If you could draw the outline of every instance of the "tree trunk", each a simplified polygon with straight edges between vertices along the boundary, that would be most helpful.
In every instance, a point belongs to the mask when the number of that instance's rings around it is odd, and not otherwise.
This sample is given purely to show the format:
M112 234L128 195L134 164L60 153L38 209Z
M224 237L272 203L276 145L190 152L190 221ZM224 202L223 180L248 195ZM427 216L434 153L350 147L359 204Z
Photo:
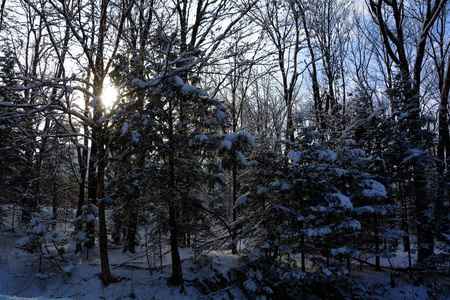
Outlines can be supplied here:
M408 207L406 198L404 195L405 190L403 186L403 184L399 184L399 192L402 196L401 197L402 206L401 208L402 230L406 233L403 237L403 251L406 252L410 253L411 248L410 245L409 225L408 212Z
M432 226L432 222L431 209L429 206L431 204L427 193L426 184L426 177L423 169L418 166L415 166L416 173L414 176L414 187L416 198L417 237L418 251L418 255L417 259L419 263L424 263L434 252L434 235Z
M233 202L232 200L233 206L232 217L232 221L235 222L237 221L237 210L234 206L236 205L237 195L237 170L236 163L234 163L232 173L232 194ZM238 254L237 248L237 244L236 237L237 239L236 229L233 229L232 238L232 254Z
M175 173L174 140L173 133L174 135L173 120L172 113L174 108L171 100L169 100L169 131L168 138L169 148L172 150L169 154L169 181L171 193L171 199L168 199L169 203L169 215L170 237L171 252L172 262L172 275L168 283L179 286L183 289L183 281L181 261L179 252L178 247L178 226L176 218L176 213L175 198L177 193L175 193L176 184L175 181Z
M300 10L300 14L302 19L302 23L304 28L308 48L311 58L311 63L312 71L310 71L310 74L312 82L313 97L314 103L314 108L316 121L320 129L325 129L326 127L325 119L323 113L323 106L322 101L320 95L320 90L318 80L316 61L314 50L311 41L311 37L306 20L306 16L303 7L299 6Z
M91 142L89 162L88 183L88 201L89 205L97 205L97 183L98 185L97 176L97 170L96 166L98 158L97 149L98 149L97 140L98 139L97 135L97 129L93 127L92 132L93 139ZM84 243L87 248L93 248L95 244L95 225L93 221L87 222L86 227L86 235L89 239Z
M52 210L53 220L57 220L58 201L57 190L57 182L55 177L53 180L53 185L52 202ZM52 225L55 226L56 224Z
M306 257L305 240L305 236L303 233L301 236L301 266L302 272L306 272ZM303 226L303 221L302 223L302 228Z
M83 161L80 166L80 176L78 198L76 216L76 218L79 218L82 214L82 208L84 204L85 200L85 193L86 171L86 167ZM75 224L75 230L79 232L81 232L83 228L83 223L81 220L77 220ZM76 253L81 251L82 247L81 243L77 243L76 246ZM80 154L78 157L80 162L83 159ZM81 150L77 150L80 152L81 154Z
M135 221L137 217L135 214L133 214L130 221L128 223L124 249L123 252L130 251L131 253L135 253L136 238L137 232L137 222Z
M374 239L375 249L376 271L380 271L381 270L380 261L380 243L379 236L378 221L378 217L380 216L374 215Z
M176 220L175 202L174 204L172 199L169 202L169 213L170 235L171 254L172 262L172 275L169 281L170 284L178 286L183 285L183 279L181 261L179 252L178 247L178 243L177 239L178 235L178 226Z
M108 252L108 246L107 229L106 222L105 203L106 199L104 199L105 195L105 184L104 180L105 160L105 149L103 133L99 135L98 144L98 153L99 158L98 163L97 186L98 211L99 219L99 244L100 248L101 270L101 278L104 285L108 285L114 281L114 279L110 272Z

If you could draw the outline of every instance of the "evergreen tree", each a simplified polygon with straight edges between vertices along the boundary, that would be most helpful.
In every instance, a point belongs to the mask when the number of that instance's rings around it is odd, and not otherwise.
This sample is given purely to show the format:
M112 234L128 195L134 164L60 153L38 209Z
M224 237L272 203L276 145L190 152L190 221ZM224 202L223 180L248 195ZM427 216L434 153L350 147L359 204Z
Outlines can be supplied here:
M34 149L35 143L32 125L32 116L26 113L33 107L26 103L22 93L20 92L21 86L17 79L17 75L16 70L17 62L8 50L4 50L4 55L0 59L1 84L0 89L0 149L2 149L0 156L0 171L5 176L0 185L1 189L1 198L5 201L8 199L12 200L13 205L19 204L22 208L22 220L27 221L31 220L31 213L37 209L34 188L34 184L36 177L36 171L34 167Z
M246 238L248 246L244 253L254 250L261 251L265 258L272 261L278 258L279 254L279 247L277 235L277 227L280 220L276 210L281 200L277 196L272 185L274 181L280 181L284 180L287 170L282 166L286 166L287 158L277 152L272 150L268 142L263 140L257 143L252 156L252 160L248 164L248 166L241 176L243 178L241 187L242 195L237 198L234 208L240 212L240 217L234 224L233 228L241 229L239 234L242 238Z
M255 246L270 259L284 259L296 254L300 254L302 271L306 271L306 259L325 272L341 272L343 268L350 268L349 261L360 253L360 247L363 243L359 232L373 231L373 226L362 221L364 214L368 214L373 218L387 209L382 201L386 196L386 191L383 185L375 180L373 176L366 172L364 166L375 162L370 158L366 158L364 152L356 147L355 141L345 137L338 143L323 141L318 133L309 128L304 128L295 144L291 144L292 149L284 159L267 150L264 155L256 158L247 181L248 192L238 199L237 205L244 210L246 232L250 232L256 221L262 228L253 231L258 242ZM342 258L347 258L347 266L340 264ZM327 149L326 145L332 147L334 151ZM370 252L379 256L374 250ZM286 162L287 157L291 163ZM381 239L381 233L377 238Z
M193 76L190 69L174 66L172 70L163 64L154 63L154 67L158 72L167 71L159 79L146 80L147 72L140 79L133 71L124 73L120 70L133 70L133 66L125 63L117 64L113 74L126 74L115 78L124 81L126 89L144 94L130 94L131 103L122 105L124 112L118 113L122 127L115 128L112 134L117 140L112 142L118 150L115 156L124 162L129 162L129 173L124 173L124 169L111 170L122 180L118 180L113 184L117 187L115 193L126 209L133 214L138 205L140 197L135 197L144 186L158 192L157 205L166 205L169 218L170 238L172 261L172 276L170 282L176 285L183 284L181 264L178 249L181 232L180 223L190 219L194 211L199 211L205 200L203 191L211 180L215 180L218 167L214 165L214 157L217 152L219 142L224 137L220 134L227 121L228 115L219 101L210 98L206 92L188 83L196 84L197 77ZM173 60L185 61L190 59L179 57L175 50L178 46L177 41L164 36L160 36L162 44L167 43L174 49L169 55ZM132 102L143 99L143 109L133 112ZM131 209L124 204L131 203ZM190 212L186 217L182 212ZM119 173L128 175L120 177Z

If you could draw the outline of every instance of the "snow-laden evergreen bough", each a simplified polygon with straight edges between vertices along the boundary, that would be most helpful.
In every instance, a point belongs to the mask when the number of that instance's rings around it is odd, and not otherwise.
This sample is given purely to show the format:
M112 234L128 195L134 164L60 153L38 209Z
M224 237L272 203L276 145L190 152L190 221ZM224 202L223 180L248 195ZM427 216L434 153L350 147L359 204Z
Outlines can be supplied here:
M45 212L41 214L35 213L33 217L27 226L26 235L16 242L17 247L31 253L36 253L38 256L38 271L42 276L46 276L40 272L47 271L43 269L43 265L46 261L55 263L58 265L62 262L66 262L64 257L65 251L64 247L69 239L65 235L57 231L55 227L57 221L53 219L53 215Z
M334 143L316 139L318 133L313 133L306 127L286 156L269 149L259 149L246 171L244 193L238 200L236 205L241 215L240 222L244 224L239 236L246 240L247 247L246 252L250 261L266 261L274 263L287 272L300 272L328 277L349 274L351 267L350 263L368 255L373 257L390 256L396 248L395 243L389 244L389 239L395 240L400 236L392 234L386 217L397 207L389 203L384 185L368 172L370 166L382 163L377 157L366 157L365 152L357 148L357 142L344 136Z

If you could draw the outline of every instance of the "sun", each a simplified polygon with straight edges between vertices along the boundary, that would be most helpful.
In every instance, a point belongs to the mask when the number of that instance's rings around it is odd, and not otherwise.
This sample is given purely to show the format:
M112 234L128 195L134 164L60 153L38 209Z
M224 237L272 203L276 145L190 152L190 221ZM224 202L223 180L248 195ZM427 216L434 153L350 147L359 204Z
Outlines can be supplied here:
M103 88L102 97L103 103L105 106L108 109L112 107L114 103L117 99L118 95L118 91L117 90L108 79L106 81Z
M118 94L117 90L111 87L106 87L108 88L104 88L102 95L103 104L108 108L111 108L113 104L117 99Z

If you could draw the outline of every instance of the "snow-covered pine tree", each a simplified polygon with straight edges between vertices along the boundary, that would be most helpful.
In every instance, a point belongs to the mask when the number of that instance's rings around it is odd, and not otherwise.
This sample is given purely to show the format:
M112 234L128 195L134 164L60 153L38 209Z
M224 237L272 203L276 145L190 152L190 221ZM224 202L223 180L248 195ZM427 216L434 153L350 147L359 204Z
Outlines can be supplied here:
M53 260L54 259L61 259L65 261L64 255L65 251L63 247L67 241L66 237L53 229L55 221L51 213L45 213L40 214L35 213L33 217L27 226L26 235L17 241L16 244L19 248L29 252L38 254L38 259L39 263L38 268L38 272L42 272L43 259Z
M422 263L433 253L434 243L434 214L432 208L431 188L430 183L433 176L434 159L431 154L431 150L434 143L435 132L427 129L427 123L435 121L431 117L421 114L419 108L414 108L411 101L420 95L414 95L409 75L400 73L396 75L393 87L386 92L391 101L393 108L392 116L381 124L384 128L391 128L383 135L382 142L384 146L380 150L380 157L384 159L389 170L393 194L397 205L401 206L402 229L405 233L404 238L404 251L411 251L410 238L413 231L417 230L418 243L417 248L420 253L418 260Z
M94 246L96 234L96 229L98 225L97 219L98 215L97 209L95 205L91 203L86 203L88 204L82 206L80 215L74 219L73 223L74 225L74 229L71 235L73 239L76 243L79 248L81 244L85 246L87 251L86 253L86 257L89 258L89 250L93 248ZM81 250L81 248L77 250Z
M201 191L205 183L215 178L209 171L215 169L208 166L216 152L221 129L226 122L226 114L220 103L213 99L209 98L206 92L183 82L180 77L175 76L166 79L162 86L155 89L152 94L146 109L151 119L154 119L157 123L158 136L161 138L156 146L157 160L161 162L159 173L163 177L159 181L165 192L165 199L161 199L168 203L172 256L173 265L180 270L172 270L179 273L172 276L175 285L181 278L181 264L177 255L179 225L181 208L185 206L194 208L200 206L203 199Z
M341 177L349 173L338 164L341 153L329 149L326 142L316 139L317 134L309 129L300 136L298 144L289 152L288 157L292 162L289 168L287 182L277 185L277 191L286 198L284 207L290 214L285 217L290 222L284 222L283 226L286 227L286 232L292 231L296 236L295 242L289 245L290 251L295 251L295 246L300 249L303 271L307 259L327 275L335 272L340 273L340 265L332 258L337 254L353 255L349 242L356 237L362 225L353 216L352 194L354 191L341 182L347 182ZM290 190L284 189L285 185L291 186Z
M397 249L398 240L404 235L391 222L398 210L398 206L392 200L387 197L387 192L385 186L381 183L386 181L383 175L384 164L384 160L375 155L369 155L366 151L361 149L356 141L349 137L344 133L343 137L337 140L335 147L337 150L338 155L336 172L342 172L339 177L335 182L349 197L353 205L353 210L352 215L361 225L361 229L355 237L347 241L349 243L343 249L351 251L347 253L337 252L342 256L347 258L349 268L349 259L361 255L368 257L375 258L376 269L380 270L380 257L392 257Z
M25 189L28 184L21 176L24 172L27 166L23 158L23 146L19 141L21 135L18 126L17 119L18 113L12 104L17 102L19 98L19 93L14 91L18 84L14 79L15 75L14 68L15 62L10 53L6 52L0 56L0 93L0 174L2 174L2 179L0 182L0 198L2 201L0 208L0 213L8 204L12 204L15 208L21 198ZM14 217L10 228L14 230ZM0 224L2 223L0 218Z
M112 135L108 146L112 156L109 168L112 177L107 188L107 197L113 208L113 219L115 224L114 239L117 244L123 237L124 251L135 252L135 246L139 244L138 227L145 221L146 209L151 201L152 189L150 188L158 174L153 172L153 166L149 161L153 159L155 148L154 143L159 139L155 130L155 124L148 115L143 114L144 96L136 94L136 98L128 98L128 103L123 102L118 104L112 114L112 124L110 128ZM142 100L142 104L136 103Z
M202 212L202 204L205 200L203 190L208 187L208 182L216 178L212 172L217 172L219 167L214 162L220 142L223 138L221 131L227 124L228 115L220 102L210 98L206 92L189 83L194 83L198 80L189 69L177 68L175 63L169 70L163 62L159 63L155 62L153 66L157 72L167 71L156 79L147 80L149 74L144 72L142 78L136 77L136 73L131 72L125 73L126 78L122 77L123 86L132 91L139 91L144 102L142 110L130 112L125 104L118 115L126 116L112 132L117 141L112 143L119 147L115 157L125 162L132 162L129 166L127 174L124 169L111 170L119 180L113 184L117 187L122 177L121 186L127 190L119 197L120 201L140 201L136 199L129 200L145 182L145 189L151 189L153 195L158 195L158 199L151 200L157 207L164 207L169 217L170 238L172 261L172 276L170 282L176 285L183 284L181 262L178 249L181 230L180 223L195 219L195 215ZM174 60L183 61L196 58L179 57L175 50L179 45L176 39L172 40L166 36L160 36L159 43L168 43L174 52L168 55ZM116 65L115 74L123 74L124 64ZM130 93L131 101L135 101L137 97ZM131 211L136 208L143 206L132 205ZM129 210L125 204L123 213ZM125 65L126 69L131 68L133 65ZM187 211L189 215L182 215Z
M341 273L348 269L350 259L358 255L360 250L358 242L360 231L374 229L359 220L364 212L374 217L378 207L383 207L381 200L386 197L385 187L364 170L363 166L371 160L365 157L365 153L356 147L356 143L348 138L343 138L341 143L333 143L319 139L320 135L311 128L303 128L296 142L291 145L292 149L284 159L289 159L289 164L283 163L283 157L267 150L264 155L259 155L250 163L252 167L247 182L248 192L239 198L237 204L243 211L245 232L252 232L251 228L257 224L263 228L250 234L257 242L255 246L261 254L265 253L265 257L272 260L276 259L280 262L291 259L305 271L308 260L318 270L326 274Z
M35 138L37 134L33 126L35 116L31 103L26 103L27 100L22 91L22 83L18 80L17 61L9 48L5 47L2 52L3 55L0 60L1 83L0 88L0 134L2 138L0 142L0 149L2 149L0 156L0 166L2 173L6 175L1 184L1 193L5 193L2 197L12 200L13 205L20 204L22 213L20 218L26 222L31 220L31 214L36 211L37 207L36 190L35 192L36 173L34 156L35 152Z
M242 194L238 197L234 207L239 213L239 218L233 223L233 227L240 230L238 236L242 237L246 242L246 247L243 253L247 254L251 251L255 250L254 254L261 253L265 259L272 261L278 258L279 254L279 246L276 229L280 221L274 209L281 201L274 192L271 184L275 181L281 181L285 179L287 158L280 153L274 151L267 141L257 143L252 156L252 160L248 162L248 166L241 175L241 190Z
M391 131L392 126L392 120L387 112L387 105L374 105L369 88L365 87L356 89L348 105L349 119L346 142L350 146L364 151L366 158L356 160L348 156L347 165L356 168L361 171L371 174L371 178L385 185L388 195L387 197L381 197L374 194L373 197L360 197L356 194L356 205L355 212L363 228L355 245L362 256L375 256L375 266L378 271L381 267L379 259L383 256L388 257L392 255L402 237L406 239L407 228L396 222L396 218L400 211L400 203L395 200L393 186L397 184L395 173L390 160L385 160L387 152L393 150L391 154L398 154L397 149L389 150L390 140L394 135ZM396 161L396 157L392 160Z

